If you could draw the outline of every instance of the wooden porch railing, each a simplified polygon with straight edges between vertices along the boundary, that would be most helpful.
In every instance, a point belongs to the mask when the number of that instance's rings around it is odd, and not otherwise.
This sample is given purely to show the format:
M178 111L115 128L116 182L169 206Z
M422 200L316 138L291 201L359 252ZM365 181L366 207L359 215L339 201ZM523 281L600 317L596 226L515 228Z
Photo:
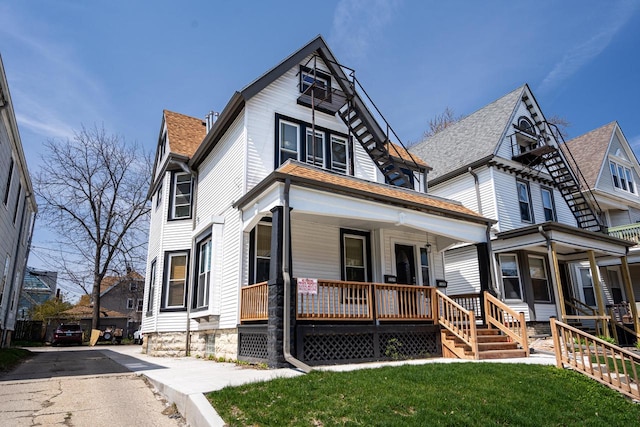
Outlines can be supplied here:
M596 335L608 335L609 318L609 316L604 316L598 315L598 313L595 309L579 300L573 298L565 299L565 305L573 309L576 315L565 315L563 320L565 321L574 320L580 322L586 320L594 320Z
M318 280L317 294L305 294L297 293L297 319L332 320L373 320L372 287L371 283Z
M267 282L262 282L257 284L252 285L241 288L241 300L240 321L249 321L268 320L268 286Z
M567 366L592 378L636 400L640 398L638 370L640 370L640 356L552 318L551 325L557 367L562 368Z
M476 320L482 321L482 305L481 298L479 293L470 293L468 294L449 295L450 298L460 305L466 309L474 312Z
M529 355L529 351L525 315L523 312L518 313L509 307L504 303L489 293L485 291L484 296L484 302L486 322L489 329L495 327L511 338L512 341L518 343L525 352L527 358Z
M437 311L439 314L438 318L440 325L448 330L470 347L475 357L479 357L477 337L475 316L474 312L466 309L442 292L438 290L435 292L437 301L436 303Z
M611 321L611 327L614 338L619 345L621 343L620 338L618 335L618 328L626 333L636 337L636 340L640 340L640 335L633 329L626 326L633 323L632 313L628 303L618 303L620 304L615 304L609 309L609 313Z
M383 320L434 320L432 304L434 288L411 285L374 284L376 303L376 314L378 319Z

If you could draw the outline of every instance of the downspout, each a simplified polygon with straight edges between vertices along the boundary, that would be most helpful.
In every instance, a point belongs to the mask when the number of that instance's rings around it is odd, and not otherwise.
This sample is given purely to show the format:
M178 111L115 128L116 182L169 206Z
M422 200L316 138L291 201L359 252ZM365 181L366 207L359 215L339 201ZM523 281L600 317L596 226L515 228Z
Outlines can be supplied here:
M474 180L476 195L477 200L478 212L482 217L483 213L483 212L481 200L478 175L473 171L471 167L470 168L469 166L468 171L472 176Z
M293 357L290 352L290 298L291 282L289 261L290 253L289 243L290 231L289 190L290 192L290 178L286 178L284 190L283 223L283 271L284 293L283 326L283 354L286 361L292 365L306 373L310 372L312 368L301 361Z

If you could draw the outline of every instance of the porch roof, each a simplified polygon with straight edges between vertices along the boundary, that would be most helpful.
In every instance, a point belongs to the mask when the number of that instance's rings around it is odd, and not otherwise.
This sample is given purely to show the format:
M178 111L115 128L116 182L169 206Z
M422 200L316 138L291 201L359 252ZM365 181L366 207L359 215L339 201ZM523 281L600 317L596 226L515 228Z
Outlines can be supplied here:
M324 170L296 161L289 160L268 176L260 183L235 203L234 207L241 208L248 204L257 196L276 182L289 178L292 184L300 184L304 187L327 191L361 199L371 200L419 211L448 217L461 220L491 225L497 221L482 216L464 206L458 202L394 186L369 181Z
M530 249L534 247L546 246L547 241L543 233L549 236L550 241L554 242L558 245L557 249L559 254L569 257L581 258L589 250L608 256L626 256L628 248L634 246L633 242L618 238L602 233L590 231L555 222L546 222L495 234L497 239L492 242L492 248L494 252L502 252L523 249Z

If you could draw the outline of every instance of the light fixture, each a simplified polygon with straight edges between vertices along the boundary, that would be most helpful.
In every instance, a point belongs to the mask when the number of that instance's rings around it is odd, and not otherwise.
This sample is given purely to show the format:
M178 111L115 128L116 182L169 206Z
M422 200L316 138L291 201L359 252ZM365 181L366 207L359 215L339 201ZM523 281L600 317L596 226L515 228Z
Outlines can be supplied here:
M430 233L426 232L426 239L425 248L427 252L427 253L431 253L431 248L432 246L430 242L429 241L429 234Z

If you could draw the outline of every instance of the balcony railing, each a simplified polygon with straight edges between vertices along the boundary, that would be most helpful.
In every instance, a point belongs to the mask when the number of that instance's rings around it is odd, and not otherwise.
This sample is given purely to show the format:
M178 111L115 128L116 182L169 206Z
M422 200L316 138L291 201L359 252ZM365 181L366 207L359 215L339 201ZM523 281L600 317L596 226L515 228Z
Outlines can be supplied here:
M619 238L633 242L637 245L640 244L640 223L634 223L636 224L622 225L624 226L609 227L608 230L609 235L615 237Z
M434 321L434 288L420 286L339 281L325 280L318 280L315 291L296 292L296 316L297 320L348 321ZM241 291L241 322L264 320L268 320L268 287L266 282L245 287Z

